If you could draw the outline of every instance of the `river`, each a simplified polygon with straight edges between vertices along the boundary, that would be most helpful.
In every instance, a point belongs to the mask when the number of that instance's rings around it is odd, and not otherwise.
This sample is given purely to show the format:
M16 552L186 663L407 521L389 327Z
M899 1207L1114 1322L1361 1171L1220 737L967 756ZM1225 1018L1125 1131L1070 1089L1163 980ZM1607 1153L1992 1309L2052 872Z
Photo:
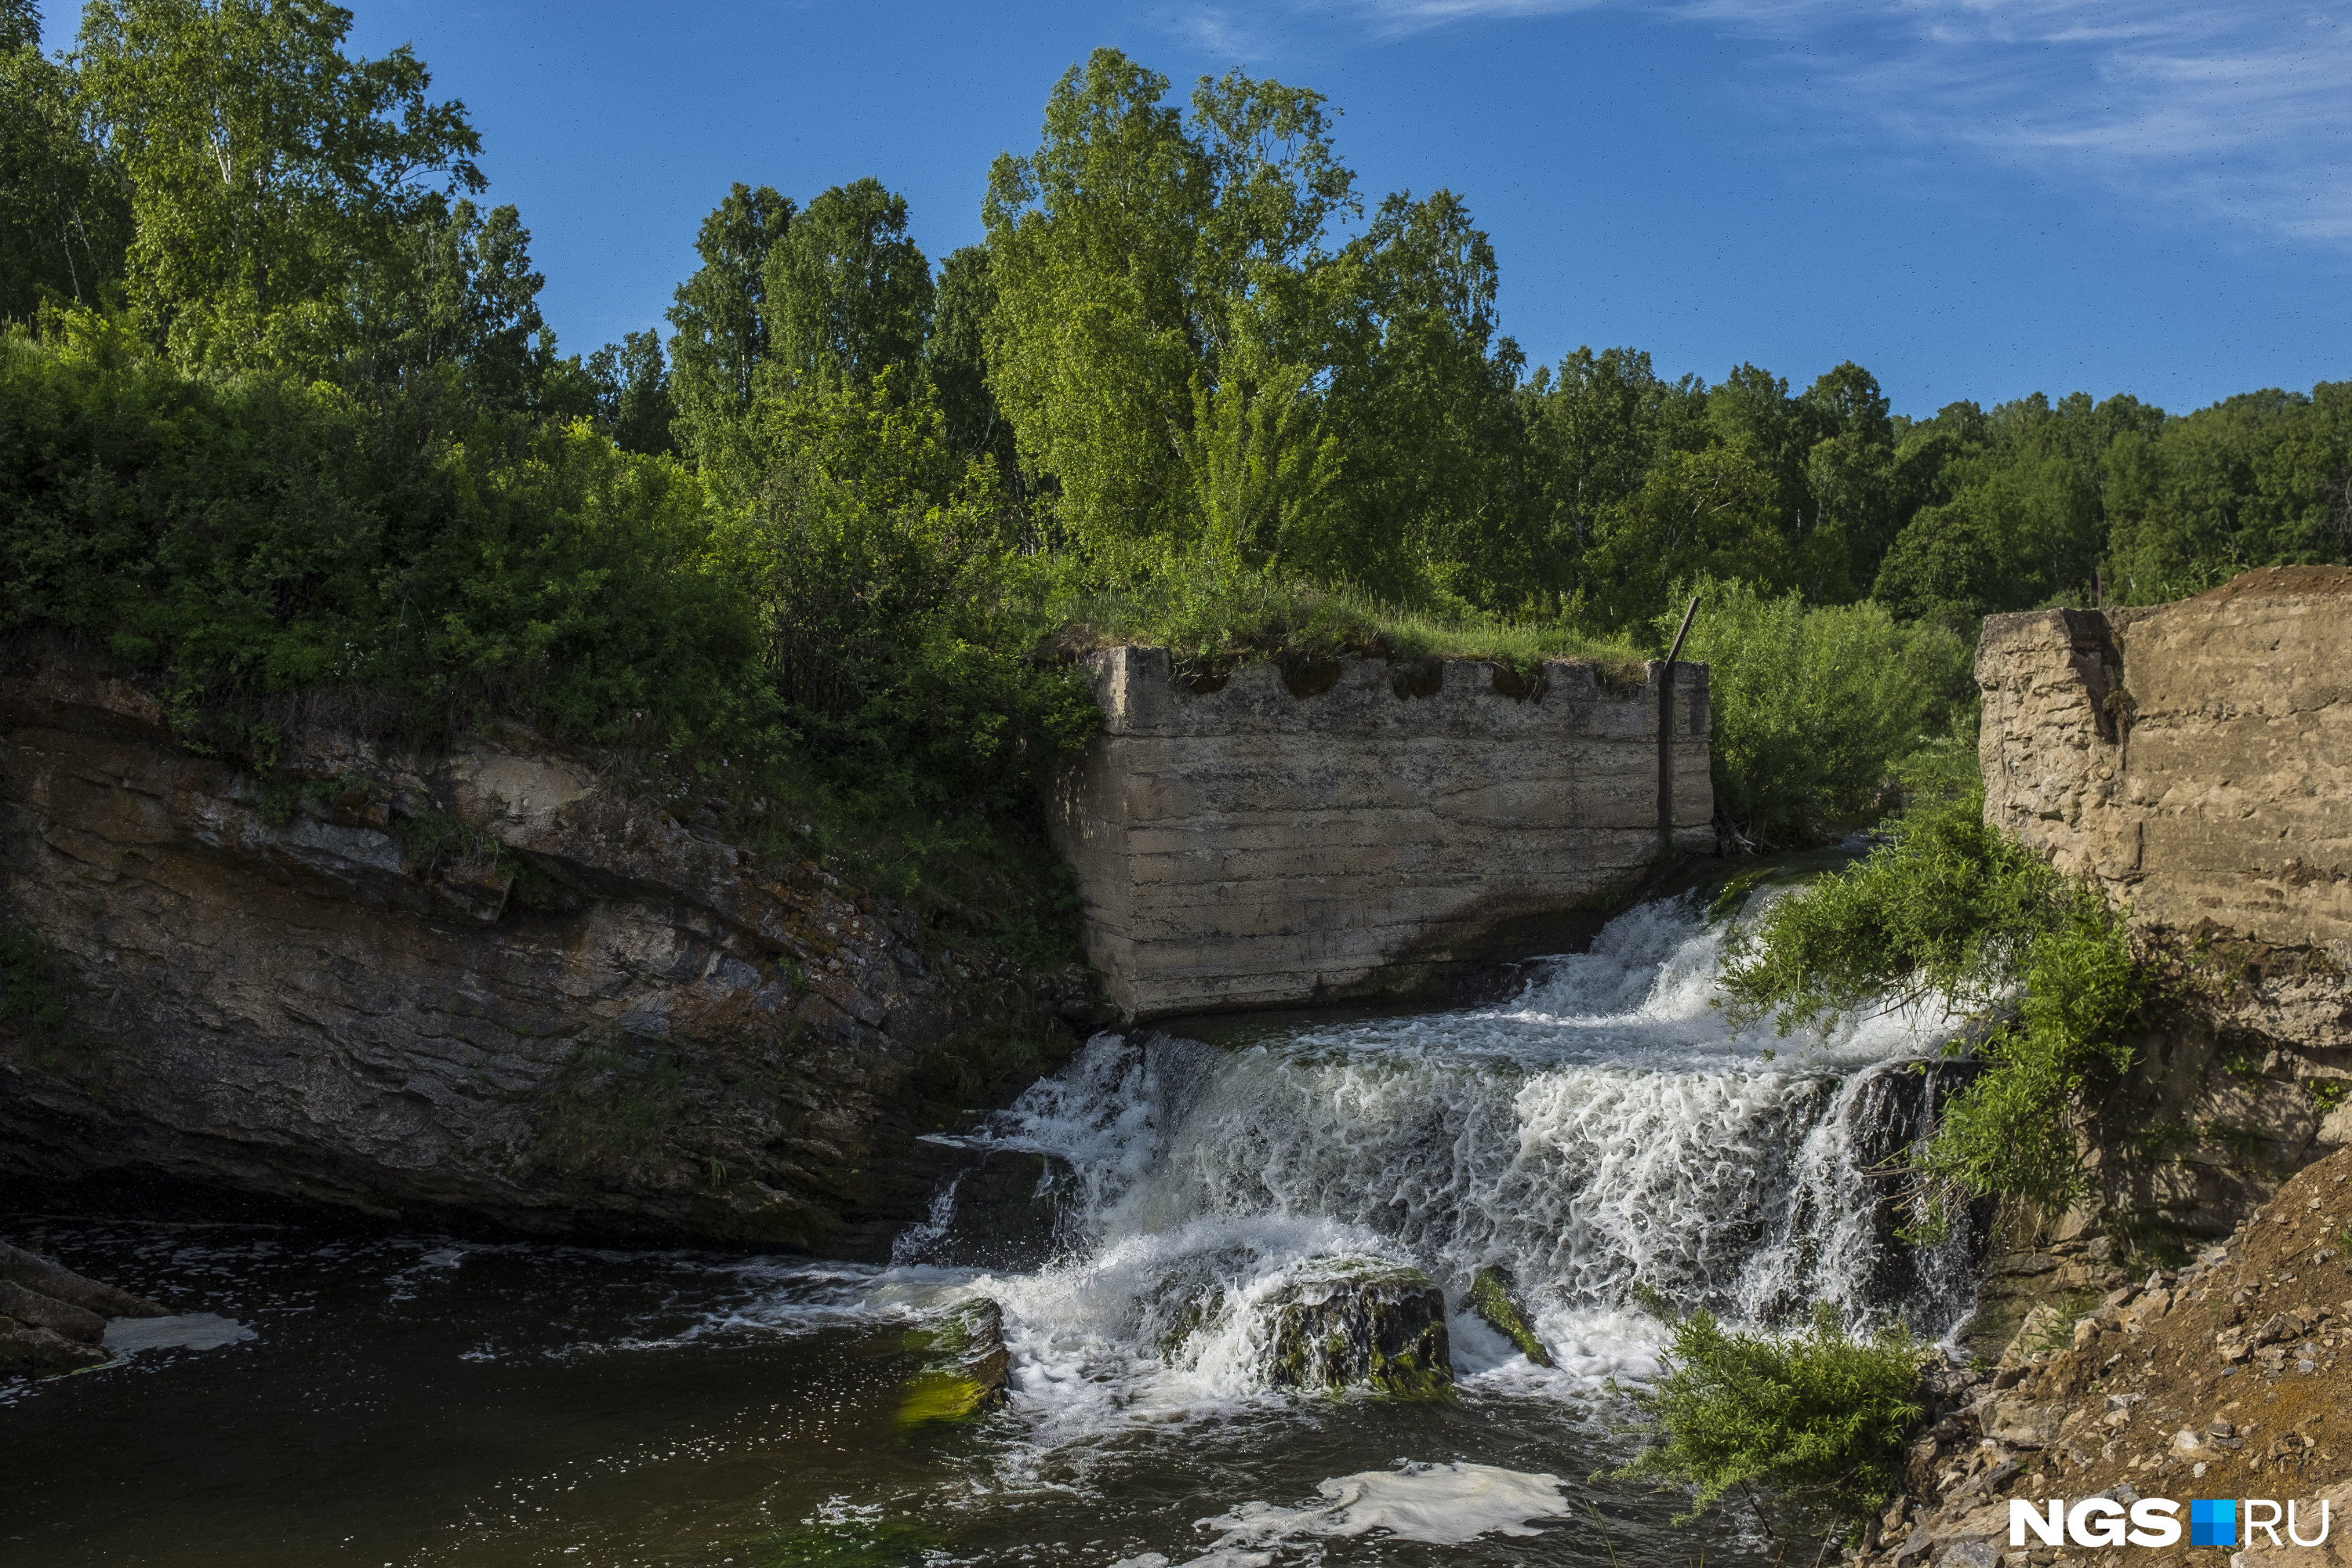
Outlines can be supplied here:
M887 1267L470 1239L328 1216L223 1217L56 1205L0 1220L0 1235L127 1288L215 1318L209 1348L151 1348L74 1377L0 1385L0 1563L299 1566L713 1565L992 1563L1264 1568L1305 1564L1769 1563L1773 1554L1731 1514L1675 1527L1682 1499L1595 1477L1632 1453L1622 1387L1654 1374L1665 1330L1634 1301L1637 1284L1746 1325L1780 1326L1825 1300L1851 1325L1902 1319L1931 1338L1950 1332L1970 1306L1964 1247L1916 1257L1887 1237L1882 1160L1919 1126L1919 1074L1939 1018L1886 1015L1821 1037L1734 1037L1713 1001L1725 932L1687 899L1644 905L1614 921L1587 952L1538 962L1508 1001L1446 1011L1250 1019L1096 1037L1058 1074L960 1139L982 1154L1052 1172L1061 1204L1052 1258L986 1265L950 1188ZM1404 1401L1274 1387L1266 1372L1269 1304L1339 1258L1411 1264L1445 1289L1455 1390ZM971 1428L902 1431L897 1418L912 1322L975 1293L1001 1304L1013 1365L1010 1403ZM1507 1266L1557 1366L1538 1368L1460 1304L1475 1269Z

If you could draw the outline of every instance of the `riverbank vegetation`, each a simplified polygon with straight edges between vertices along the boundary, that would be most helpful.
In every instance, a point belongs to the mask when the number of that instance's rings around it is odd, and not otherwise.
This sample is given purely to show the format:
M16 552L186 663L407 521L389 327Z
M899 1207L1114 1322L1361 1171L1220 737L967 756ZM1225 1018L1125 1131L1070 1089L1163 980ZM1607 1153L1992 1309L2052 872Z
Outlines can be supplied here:
M1913 1230L1937 1236L1975 1200L1994 1196L2054 1217L2082 1192L2085 1181L2075 1116L2133 1064L2132 1033L2153 997L2152 966L2137 960L2125 921L2096 888L2065 876L1983 821L1981 792L1972 792L1897 821L1886 842L1858 862L1775 902L1734 934L1722 983L1731 1017L1743 1023L1769 1017L1783 1034L1801 1025L1832 1025L1860 1011L1909 1004L1948 1006L1967 1038L1948 1048L1970 1050L1982 1068L1942 1110L1934 1133L1911 1153Z
M1768 1536L1816 1541L1854 1529L1883 1503L1900 1477L1906 1436L1924 1411L1916 1394L1924 1347L1897 1326L1864 1338L1846 1333L1831 1307L1820 1305L1808 1330L1790 1335L1756 1335L1729 1331L1707 1311L1679 1312L1653 1293L1643 1304L1670 1326L1671 1342L1661 1374L1647 1385L1624 1389L1640 1418L1632 1432L1646 1440L1641 1453L1612 1477L1688 1489L1691 1504L1676 1522L1688 1523L1718 1502L1751 1514Z
M1164 642L1191 666L1288 656L1594 658L1623 673L1664 650L1689 595L1703 602L1688 653L1713 667L1718 800L1752 840L1785 847L1851 826L1952 783L1970 715L1968 655L1983 614L2095 596L2144 603L2204 588L2249 565L2342 558L2352 542L2352 383L2250 394L2186 416L2082 394L1901 416L1864 367L1842 363L1801 386L1745 363L1712 384L1616 346L1533 367L1503 327L1496 253L1460 194L1366 193L1340 156L1332 109L1313 90L1232 73L1189 94L1118 51L1099 50L1051 87L1037 145L975 173L985 240L934 261L911 239L906 200L855 170L812 194L739 183L705 217L662 331L566 354L543 319L524 215L487 200L482 140L410 50L353 57L342 9L99 0L70 50L43 55L30 0L0 0L0 633L73 634L152 674L190 740L269 765L290 694L328 692L425 735L511 716L628 754L738 813L745 836L844 855L900 889L947 885L985 862L960 902L1046 899L1053 873L1036 845L1036 784L1094 722L1073 653L1125 637Z

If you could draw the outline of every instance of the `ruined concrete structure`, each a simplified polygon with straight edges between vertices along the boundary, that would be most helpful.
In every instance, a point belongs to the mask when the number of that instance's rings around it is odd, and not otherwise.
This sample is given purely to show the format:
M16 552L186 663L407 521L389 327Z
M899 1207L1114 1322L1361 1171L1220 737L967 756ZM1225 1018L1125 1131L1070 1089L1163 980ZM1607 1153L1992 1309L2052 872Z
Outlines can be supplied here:
M1165 651L1125 647L1091 655L1090 668L1105 726L1055 799L1054 826L1084 897L1088 953L1116 1006L1131 1018L1424 990L1478 963L1559 948L1574 936L1574 912L1629 886L1660 853L1659 660L1641 683L1615 683L1591 663L1549 662L1532 677L1475 660L1245 665L1220 682L1180 681ZM1713 849L1706 669L1676 665L1671 757L1674 835L1678 847Z
M1988 818L2070 873L2094 879L2130 914L2154 961L2176 970L2179 982L2142 1050L2140 1066L2105 1110L2101 1197L2109 1227L2218 1237L2303 1164L2352 1142L2352 568L2299 567L2254 571L2199 597L2150 608L2040 611L1987 618L1976 668L1985 702L1980 743Z

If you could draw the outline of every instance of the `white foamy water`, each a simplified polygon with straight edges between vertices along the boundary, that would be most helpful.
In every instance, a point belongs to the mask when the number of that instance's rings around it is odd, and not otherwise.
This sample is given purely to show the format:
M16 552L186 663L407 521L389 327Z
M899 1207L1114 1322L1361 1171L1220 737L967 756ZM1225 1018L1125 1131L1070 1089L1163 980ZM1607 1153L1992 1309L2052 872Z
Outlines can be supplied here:
M1398 1539L1440 1545L1461 1545L1486 1534L1526 1537L1538 1534L1533 1521L1555 1518L1568 1511L1560 1478L1465 1462L1451 1464L1407 1464L1397 1470L1364 1472L1324 1480L1317 1489L1323 1500L1291 1509L1255 1500L1199 1523L1198 1529L1223 1531L1203 1552L1178 1568L1262 1568L1275 1561L1276 1548L1297 1542L1364 1535L1378 1530ZM1124 1560L1111 1568L1169 1568L1169 1557L1154 1552Z
M1076 1244L1058 1263L1024 1275L900 1266L872 1284L866 1303L914 1312L978 1291L1004 1307L1016 1407L1041 1453L1125 1426L1225 1412L1266 1397L1271 1307L1339 1260L1417 1267L1445 1290L1455 1370L1466 1387L1590 1402L1602 1382L1654 1375L1664 1330L1634 1300L1642 1286L1744 1325L1778 1325L1825 1300L1853 1324L1902 1316L1930 1335L1948 1330L1967 1307L1964 1258L1909 1258L1888 1238L1883 1190L1870 1172L1918 1130L1920 1082L1910 1068L1941 1039L1941 1013L1888 1015L1810 1039L1734 1035L1715 1003L1725 931L1685 900L1645 905L1612 922L1589 952L1542 962L1513 1000L1495 1006L1291 1027L1230 1047L1160 1033L1104 1034L967 1141L1066 1161ZM1538 1370L1461 1306L1473 1273L1503 1265L1559 1367ZM947 1234L954 1206L944 1194L923 1243ZM1219 1550L1261 1551L1237 1536Z

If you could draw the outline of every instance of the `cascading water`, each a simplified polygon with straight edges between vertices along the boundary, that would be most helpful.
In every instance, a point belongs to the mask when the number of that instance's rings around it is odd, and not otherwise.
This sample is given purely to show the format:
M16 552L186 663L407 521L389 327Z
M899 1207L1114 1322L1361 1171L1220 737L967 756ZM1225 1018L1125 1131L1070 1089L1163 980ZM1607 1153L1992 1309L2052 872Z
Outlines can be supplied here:
M1642 906L1611 924L1588 952L1542 962L1509 1003L1442 1013L1260 1028L1216 1044L1170 1033L1107 1034L968 1140L983 1149L1038 1153L1066 1209L1064 1257L1037 1271L950 1279L933 1268L902 1270L892 1289L984 1290L1004 1305L1024 1451L1038 1462L1125 1427L1203 1417L1276 1396L1267 1373L1273 1305L1338 1260L1386 1261L1423 1269L1453 1306L1453 1356L1465 1388L1553 1400L1565 1419L1606 1415L1605 1381L1654 1375L1665 1329L1636 1303L1640 1287L1745 1326L1771 1328L1824 1301L1851 1327L1898 1317L1932 1338L1954 1328L1969 1308L1965 1244L1918 1256L1895 1240L1885 1162L1923 1130L1940 1011L1883 1014L1830 1035L1784 1039L1728 1029L1716 996L1726 930L1685 899ZM1558 1368L1539 1372L1462 1306L1473 1273L1488 1264L1507 1268ZM944 1211L909 1253L938 1252L953 1222Z
M1583 1479L1630 1457L1621 1384L1654 1374L1667 1330L1640 1305L1643 1287L1745 1327L1796 1326L1821 1302L1855 1326L1898 1319L1932 1338L1969 1310L1967 1244L1916 1255L1896 1240L1889 1161L1926 1129L1939 1078L1940 1014L1885 1014L1822 1037L1734 1034L1713 1002L1727 932L1689 900L1641 906L1611 924L1588 952L1534 963L1511 1000L1458 1010L1098 1035L1057 1074L961 1138L969 1156L887 1267L398 1238L275 1247L228 1266L213 1230L122 1225L100 1272L255 1325L258 1338L214 1357L256 1356L275 1410L318 1410L314 1448L345 1429L317 1369L352 1368L356 1430L437 1457L448 1431L506 1435L517 1458L447 1469L447 1548L415 1542L415 1499L388 1499L369 1560L461 1564L1069 1563L1075 1568L1467 1563L1687 1564L1772 1562L1738 1518L1673 1523L1681 1500ZM1011 1402L974 1427L909 1435L900 1425L907 1323L977 1295L1002 1307ZM1447 1331L1455 1395L1426 1400L1323 1391L1330 1322L1318 1305L1378 1287ZM1535 1365L1466 1307L1474 1275L1502 1267L1556 1366ZM205 1538L210 1484L158 1501L154 1537ZM207 1421L242 1363L221 1359L217 1383L170 1384ZM79 1471L20 1473L65 1521ZM237 1562L314 1561L346 1534L336 1511L303 1552ZM76 1529L132 1531L136 1510L90 1512ZM97 1421L89 1442L111 1455L119 1428Z

